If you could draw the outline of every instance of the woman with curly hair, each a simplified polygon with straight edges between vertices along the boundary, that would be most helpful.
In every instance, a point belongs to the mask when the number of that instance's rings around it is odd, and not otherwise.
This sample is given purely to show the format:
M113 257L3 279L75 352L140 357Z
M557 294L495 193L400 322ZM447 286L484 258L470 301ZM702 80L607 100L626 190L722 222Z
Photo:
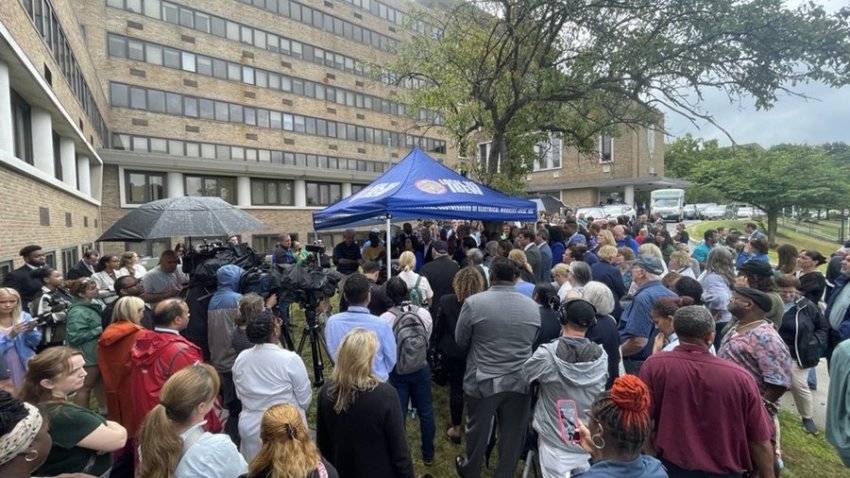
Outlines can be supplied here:
M456 444L461 444L461 424L464 401L463 390L463 378L466 366L466 351L458 345L455 339L455 331L462 304L469 297L485 290L485 285L479 273L474 268L462 268L455 276L452 283L453 293L445 295L440 298L439 311L434 324L433 340L443 356L444 365L446 369L449 387L450 428L445 432L449 440Z
M249 467L249 473L242 475L238 478L339 478L336 469L320 455L316 446L312 441L308 430L304 423L301 411L296 406L286 403L280 403L267 409L262 418L259 435L262 445Z
M316 418L316 429L317 443L321 452L337 469L340 475L349 478L393 477L400 478L413 478L414 474L411 456L409 451L397 392L393 386L383 381L374 373L372 365L378 346L378 339L374 332L361 328L355 328L344 337L337 351L336 362L330 380L320 389Z
M652 429L649 415L650 393L645 383L635 375L625 375L614 380L612 388L599 396L587 414L588 418L587 428L583 425L579 427L582 448L590 454L593 464L588 471L581 475L584 478L668 478L667 473L659 460L640 453Z

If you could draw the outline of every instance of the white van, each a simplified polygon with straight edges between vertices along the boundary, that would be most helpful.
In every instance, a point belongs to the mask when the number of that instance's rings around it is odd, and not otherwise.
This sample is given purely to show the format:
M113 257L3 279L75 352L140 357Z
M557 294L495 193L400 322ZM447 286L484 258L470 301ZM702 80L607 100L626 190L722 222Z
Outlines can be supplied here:
M658 214L665 220L679 222L684 219L684 211L685 191L682 189L660 189L651 192L650 201L650 214L654 215Z

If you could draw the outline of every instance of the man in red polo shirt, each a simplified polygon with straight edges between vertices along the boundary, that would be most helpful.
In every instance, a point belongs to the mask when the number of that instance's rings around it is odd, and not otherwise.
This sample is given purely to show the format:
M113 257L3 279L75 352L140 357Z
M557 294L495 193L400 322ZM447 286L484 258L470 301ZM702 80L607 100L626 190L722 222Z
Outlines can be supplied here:
M708 350L714 341L715 323L709 311L700 306L687 306L678 310L674 317L674 328L681 344L672 351L650 356L641 369L640 377L647 385L652 396L650 411L656 432L647 447L665 464L670 477L730 478L743 476L744 472L756 469L761 478L774 478L773 448L770 441L772 430L771 421L753 377L740 366L712 355Z

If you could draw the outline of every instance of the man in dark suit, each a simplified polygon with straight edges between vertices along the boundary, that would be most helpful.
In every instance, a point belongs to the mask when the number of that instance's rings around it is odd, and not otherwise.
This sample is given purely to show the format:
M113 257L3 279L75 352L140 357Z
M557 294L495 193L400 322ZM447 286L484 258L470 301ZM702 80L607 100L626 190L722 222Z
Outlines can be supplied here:
M421 243L417 246L422 250L423 256L423 265L428 263L432 261L433 257L432 253L433 245L430 228L424 228L421 233Z
M541 227L536 231L535 238L535 243L541 255L541 260L540 275L537 280L540 282L549 283L552 281L551 277L552 251L548 243L549 237L549 231L545 227Z
M45 257L41 246L35 245L28 245L21 249L19 253L24 259L24 265L6 275L3 281L3 286L13 288L21 295L23 311L29 312L29 304L41 293L42 281L33 277L32 272L44 266L45 262Z
M441 240L435 240L432 247L433 260L423 266L421 273L428 281L434 293L431 304L430 310L432 317L437 317L440 298L444 295L453 293L452 284L454 277L460 268L458 264L448 256L448 247L446 242Z
M499 462L493 476L500 477L512 476L525 442L531 399L522 366L532 353L532 346L540 328L540 312L536 303L516 290L514 284L519 272L516 266L507 258L495 257L490 266L490 289L467 298L461 310L455 331L455 338L459 348L467 350L467 362L463 382L463 389L467 405L467 455L456 459L456 466L459 476L479 477L494 417L498 415L499 439Z
M95 250L86 250L84 253L83 258L72 268L68 271L67 278L70 279L78 279L86 277L91 277L95 272L95 267L99 258L99 253Z
M531 267L537 282L541 282L542 255L539 249L535 243L535 233L528 229L522 229L517 238L518 243L525 253L528 263Z

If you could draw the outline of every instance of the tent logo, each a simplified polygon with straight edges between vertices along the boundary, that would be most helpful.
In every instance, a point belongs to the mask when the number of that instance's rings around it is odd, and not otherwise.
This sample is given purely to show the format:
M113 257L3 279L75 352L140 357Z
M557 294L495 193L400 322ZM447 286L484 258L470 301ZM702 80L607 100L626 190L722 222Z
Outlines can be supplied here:
M365 188L352 197L352 201L363 199L372 199L380 197L390 192L400 184L399 182L390 182L388 183L376 184Z
M433 180L427 179L420 179L415 182L414 186L421 191L429 194L433 194L438 195L447 193L447 188L438 182Z

